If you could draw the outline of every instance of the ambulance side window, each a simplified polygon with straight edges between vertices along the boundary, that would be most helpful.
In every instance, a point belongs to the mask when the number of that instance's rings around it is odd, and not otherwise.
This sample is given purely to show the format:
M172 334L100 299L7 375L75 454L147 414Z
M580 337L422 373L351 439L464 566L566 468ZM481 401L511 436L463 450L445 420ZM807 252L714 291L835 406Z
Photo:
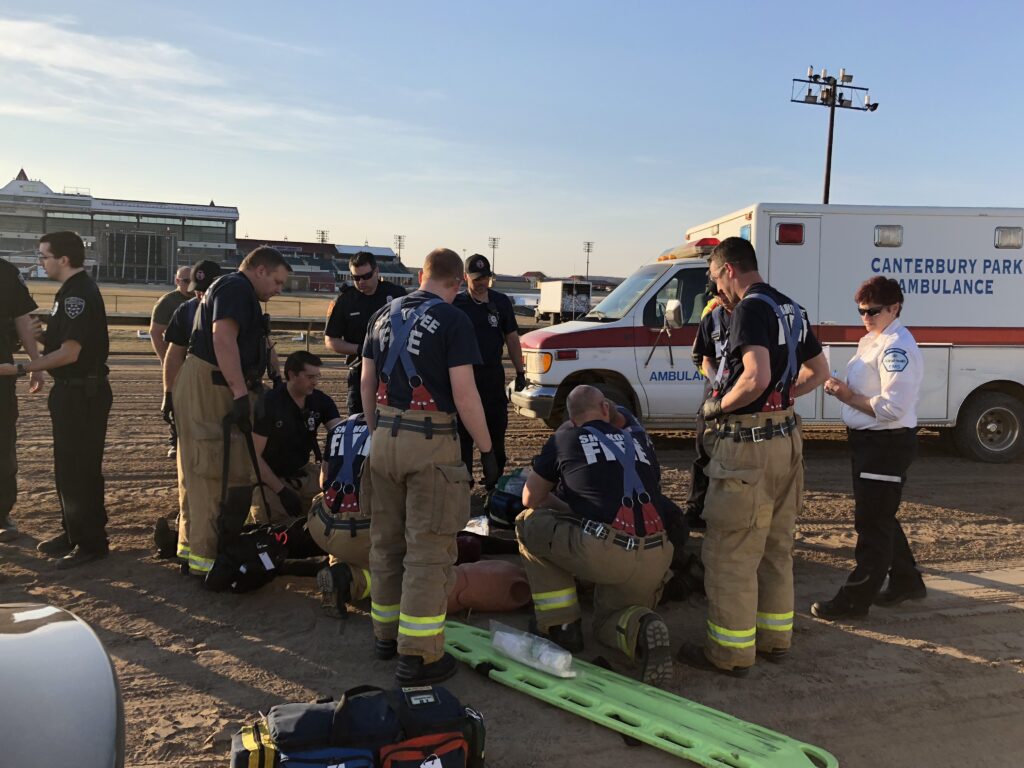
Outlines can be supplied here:
M682 305L684 325L695 325L700 322L702 310L707 300L704 294L706 283L706 274L704 270L696 269L681 269L666 283L661 287L655 296L650 299L644 310L644 325L653 328L660 328L664 323L664 313L667 302L673 299L679 300Z

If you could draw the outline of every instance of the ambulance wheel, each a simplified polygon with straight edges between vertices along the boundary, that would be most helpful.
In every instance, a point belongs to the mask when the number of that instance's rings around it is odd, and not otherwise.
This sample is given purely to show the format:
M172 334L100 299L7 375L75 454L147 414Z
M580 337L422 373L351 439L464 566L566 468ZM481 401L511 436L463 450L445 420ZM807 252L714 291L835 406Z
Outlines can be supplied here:
M989 463L1002 463L1012 460L1024 450L1024 403L1011 395L999 392L980 392L969 399L962 408L954 432L954 437L958 450L966 457Z

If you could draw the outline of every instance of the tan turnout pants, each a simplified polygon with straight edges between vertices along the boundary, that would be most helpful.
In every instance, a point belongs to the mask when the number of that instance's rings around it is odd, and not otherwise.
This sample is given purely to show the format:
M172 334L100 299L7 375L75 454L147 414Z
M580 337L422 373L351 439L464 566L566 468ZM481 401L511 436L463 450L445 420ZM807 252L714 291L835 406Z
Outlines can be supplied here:
M190 574L204 576L210 570L217 554L218 540L218 520L221 498L221 481L223 469L223 419L231 411L233 399L229 388L213 384L211 376L216 367L190 354L183 364L173 388L178 436L178 464L181 480L179 491L180 508L178 552L187 551ZM231 428L228 489L246 487L251 491L255 478L244 438L237 428ZM255 395L250 394L250 408L255 400Z
M360 499L371 519L371 614L377 639L397 639L399 654L421 656L427 664L442 656L448 596L455 583L456 535L468 522L470 507L470 473L462 461L457 432L434 434L430 440L421 432L378 425L373 434L371 451L362 471ZM422 425L429 418L434 425L454 425L455 415L426 411L401 411L392 407L379 407L379 415Z
M704 514L707 525L702 551L708 607L706 654L715 665L726 669L752 666L756 652L790 648L794 613L792 553L796 518L802 502L803 484L802 440L798 426L788 435L757 442L737 442L727 436L706 441L711 458L706 470L710 482ZM769 419L777 425L793 412L789 411L724 417L719 426L764 427Z
M262 495L259 488L254 489L250 516L253 522L260 524L274 524L289 523L294 519L285 510L277 493L264 486ZM310 462L303 467L293 476L281 479L299 495L302 510L307 513L311 508L314 500L321 491L319 483L320 465ZM269 514L264 504L264 496L269 507Z
M541 631L579 619L581 615L576 592L576 578L594 583L594 636L604 645L620 650L630 659L634 658L641 619L656 607L669 573L674 548L663 532L643 538L635 538L638 547L629 550L613 542L613 533L603 540L583 532L574 516L548 509L527 509L516 518L516 534L533 597L537 626Z
M351 593L348 599L353 602L369 597L371 580L369 568L370 544L370 531L368 527L356 528L336 528L332 523L359 522L366 523L369 519L361 510L356 516L332 515L323 502L323 494L319 494L313 501L307 520L307 529L314 542L329 555L329 565L341 563L348 565L352 573Z

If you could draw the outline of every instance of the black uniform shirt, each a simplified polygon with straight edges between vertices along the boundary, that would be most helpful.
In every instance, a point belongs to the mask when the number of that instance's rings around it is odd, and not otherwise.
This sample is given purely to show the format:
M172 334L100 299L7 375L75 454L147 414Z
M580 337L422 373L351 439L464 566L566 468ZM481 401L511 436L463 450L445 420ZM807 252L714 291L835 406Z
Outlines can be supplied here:
M348 290L336 299L330 308L324 335L334 338L338 338L361 347L365 339L370 319L374 314L393 299L406 295L405 288L381 279L374 294L368 296L355 289ZM350 364L361 358L358 352L347 357L346 363Z
M354 420L355 424L351 438L353 443L357 440L366 432L367 428L363 414L354 414L328 431L323 451L323 459L327 466L327 480L328 484L340 479L339 475L344 461L344 431L348 423ZM358 494L360 474L364 460L369 454L371 443L371 438L367 437L353 461L353 483Z
M27 290L24 279L17 267L0 258L0 363L13 363L13 351L17 338L14 327L13 320L34 311L38 307Z
M152 323L166 326L169 324L174 313L178 308L192 297L191 294L186 295L177 290L174 290L162 296L154 306L151 319Z
M560 426L533 460L532 469L541 477L557 486L556 492L579 517L609 524L615 519L622 502L624 485L623 467L615 456L609 456L597 439L584 428L590 426L608 435L613 442L621 445L619 431L608 423L600 420L593 420L578 428L569 421ZM660 478L652 447L646 436L631 435L634 445L637 472L642 483L662 517L666 518L665 501L660 493Z
M73 340L81 344L81 351L76 362L49 371L56 380L108 374L106 363L109 351L109 341L105 306L98 286L84 270L74 274L64 282L56 295L46 330L44 351L45 355L59 349L64 341Z
M488 289L488 299L484 302L477 302L467 291L459 292L452 305L466 313L473 325L483 362L481 367L501 367L506 335L518 331L518 325L511 300L504 294Z
M317 439L318 427L340 417L335 402L325 393L316 388L306 399L304 408L299 408L284 384L264 392L256 409L257 416L253 425L254 432L268 439L262 457L277 476L282 477L293 476L309 462L310 454Z
M742 351L743 346L760 346L768 349L771 366L771 380L768 389L750 404L733 412L739 414L748 414L762 411L769 397L775 390L787 366L788 350L785 339L785 332L780 326L773 308L765 301L745 296L734 309L731 317L726 365L728 372L722 387L723 394L729 391L743 372ZM797 366L821 354L822 348L810 327L806 311L801 309L802 321L801 336L797 351ZM748 293L762 293L772 297L781 308L784 314L791 318L794 310L792 300L765 283L756 283L748 288ZM782 393L784 403L789 402L789 386ZM797 371L793 371L790 385L795 382Z
M171 343L187 348L190 340L195 318L199 304L199 297L193 297L178 306L171 317L164 332L163 336L165 343Z
M262 378L266 362L266 343L264 323L260 304L251 281L240 271L217 278L204 295L197 312L196 322L190 341L189 352L212 365L218 365L213 344L213 325L217 320L232 319L236 321L239 330L237 342L243 374L247 380Z
M417 373L434 399L438 410L451 414L456 412L450 378L449 369L463 365L479 365L481 361L479 349L474 338L472 326L465 313L442 301L426 312L410 333L407 346ZM372 319L363 347L363 357L375 359L378 377L381 373L390 341L390 306L384 306ZM392 406L401 409L408 409L411 401L411 388L401 361L397 357L388 388L389 401ZM403 310L412 309L429 299L438 297L426 291L416 290L403 301Z
M704 356L709 358L717 363L720 357L713 336L715 320L713 315L717 314L721 319L720 326L720 343L726 343L730 321L730 313L724 310L720 305L716 305L715 309L709 311L702 317L698 327L693 347L693 359L697 368L701 367Z

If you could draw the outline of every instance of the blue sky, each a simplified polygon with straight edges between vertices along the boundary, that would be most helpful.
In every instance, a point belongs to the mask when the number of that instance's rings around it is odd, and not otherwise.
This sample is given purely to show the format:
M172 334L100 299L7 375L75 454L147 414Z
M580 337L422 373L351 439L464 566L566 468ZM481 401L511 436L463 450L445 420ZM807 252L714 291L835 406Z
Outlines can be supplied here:
M583 272L582 241L595 241L591 272L623 275L680 241L687 227L756 201L820 202L828 110L789 102L792 80L813 67L846 68L880 105L876 113L838 113L831 197L835 203L1022 206L1024 109L1017 69L1024 5L1013 3L862 3L847 6L741 2L355 3L175 2L53 2L15 3L2 0L0 15L0 185L22 168L55 188L88 187L97 196L238 205L241 236L311 240L324 227L333 242L390 245L397 232L406 235L405 262L416 266L435 245L488 253L487 237L500 236L499 271Z

